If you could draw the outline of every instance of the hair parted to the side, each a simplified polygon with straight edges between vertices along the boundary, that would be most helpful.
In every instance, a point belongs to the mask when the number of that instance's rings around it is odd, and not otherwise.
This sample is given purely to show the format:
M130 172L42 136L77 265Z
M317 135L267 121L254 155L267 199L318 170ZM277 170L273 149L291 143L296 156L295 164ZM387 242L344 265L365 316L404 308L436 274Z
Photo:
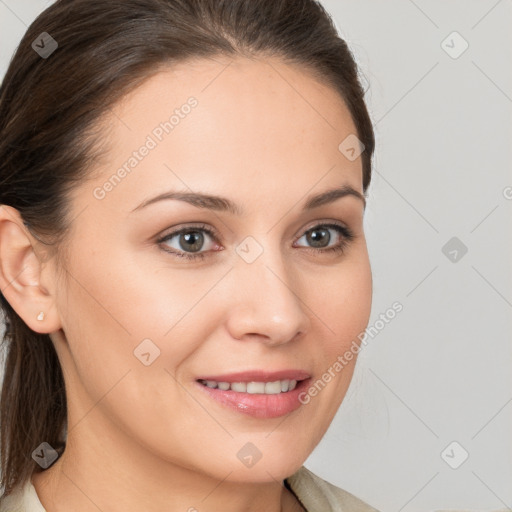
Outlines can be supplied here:
M362 143L363 192L370 186L374 133L365 102L357 65L345 41L340 37L330 16L316 0L58 0L38 16L28 29L14 54L0 88L0 203L16 208L31 232L61 259L72 220L69 216L69 192L88 178L96 160L102 156L100 119L117 101L163 67L188 60L219 55L254 58L274 56L299 66L338 91L348 107ZM64 381L58 358L49 335L33 332L15 312L4 296L0 296L6 327L3 342L5 370L0 401L0 483L4 497L41 469L32 458L32 453L43 441L62 452L64 448L67 408ZM48 58L43 58L30 46L44 31L57 41L58 47Z

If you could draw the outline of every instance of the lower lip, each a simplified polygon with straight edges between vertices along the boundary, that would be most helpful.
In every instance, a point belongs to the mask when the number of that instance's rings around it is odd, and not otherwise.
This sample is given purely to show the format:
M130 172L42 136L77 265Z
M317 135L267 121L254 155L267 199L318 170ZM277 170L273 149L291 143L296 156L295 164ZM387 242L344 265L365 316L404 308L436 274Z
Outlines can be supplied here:
M300 393L306 389L311 378L297 382L296 388L291 391L275 394L252 394L244 392L238 392L231 390L221 390L217 388L210 388L196 381L196 384L210 397L222 404L241 413L245 414L258 418L273 418L282 416L290 413L299 408L302 404L299 400Z

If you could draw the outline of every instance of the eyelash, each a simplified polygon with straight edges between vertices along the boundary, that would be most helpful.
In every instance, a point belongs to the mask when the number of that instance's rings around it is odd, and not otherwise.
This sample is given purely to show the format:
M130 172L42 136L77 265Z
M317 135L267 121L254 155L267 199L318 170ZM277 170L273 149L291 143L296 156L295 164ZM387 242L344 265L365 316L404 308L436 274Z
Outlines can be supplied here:
M342 235L342 239L340 243L332 247L321 249L309 248L309 250L318 253L343 253L349 244L354 239L354 235L350 229L340 223L332 223L319 224L310 228L303 233L300 238L309 232L314 231L320 228L332 228ZM206 232L213 240L217 241L217 236L216 232L205 225L189 226L167 234L156 241L159 246L165 242L181 234L198 231ZM191 253L184 252L180 253L173 250L162 248L162 250L180 258L184 257L190 260L205 259L205 252Z

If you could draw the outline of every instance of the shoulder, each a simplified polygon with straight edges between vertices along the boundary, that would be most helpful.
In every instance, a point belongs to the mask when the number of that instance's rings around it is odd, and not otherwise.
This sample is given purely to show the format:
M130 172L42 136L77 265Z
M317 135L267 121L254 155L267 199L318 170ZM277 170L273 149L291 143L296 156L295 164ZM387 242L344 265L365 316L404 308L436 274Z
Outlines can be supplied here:
M309 512L378 512L378 510L346 491L323 479L309 470L303 465L298 471L291 476L285 479L285 485L290 488L308 511Z
M0 497L0 512L46 512L41 503L38 497L32 482L29 479L24 485L17 488L10 494L6 497Z

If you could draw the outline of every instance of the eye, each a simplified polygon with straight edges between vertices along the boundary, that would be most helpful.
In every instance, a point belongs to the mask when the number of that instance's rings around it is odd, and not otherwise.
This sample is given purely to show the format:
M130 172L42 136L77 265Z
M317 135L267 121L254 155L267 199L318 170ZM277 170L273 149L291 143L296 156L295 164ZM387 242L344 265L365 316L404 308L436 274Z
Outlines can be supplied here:
M189 259L204 258L204 253L199 252L203 247L205 239L204 233L206 233L209 238L216 240L216 235L213 230L209 229L205 224L198 226L188 226L179 230L172 232L157 240L158 244L164 244L176 238L174 241L174 246L170 245L174 250L164 249L168 252L178 257L185 257ZM165 248L170 246L165 244ZM217 246L214 242L213 247Z
M163 250L177 257L185 257L191 260L199 258L204 259L205 255L213 249L220 247L217 242L218 238L216 232L205 225L203 224L196 226L189 226L172 232L160 238L156 241L159 245L163 246ZM325 224L319 224L306 231L298 241L304 238L312 246L308 249L316 253L343 252L354 237L353 233L345 225L334 223L327 223ZM205 233L206 239L211 238L210 247L203 251L205 242ZM340 240L335 244L329 247L330 241L337 238ZM330 235L333 231L334 235Z
M325 224L319 224L308 230L305 233L298 241L305 239L307 243L311 244L313 250L317 252L329 252L333 251L338 252L343 252L354 237L353 233L345 225L334 223L329 223ZM335 245L329 246L330 241L339 237L339 240ZM335 236L331 235L331 231L335 233Z

